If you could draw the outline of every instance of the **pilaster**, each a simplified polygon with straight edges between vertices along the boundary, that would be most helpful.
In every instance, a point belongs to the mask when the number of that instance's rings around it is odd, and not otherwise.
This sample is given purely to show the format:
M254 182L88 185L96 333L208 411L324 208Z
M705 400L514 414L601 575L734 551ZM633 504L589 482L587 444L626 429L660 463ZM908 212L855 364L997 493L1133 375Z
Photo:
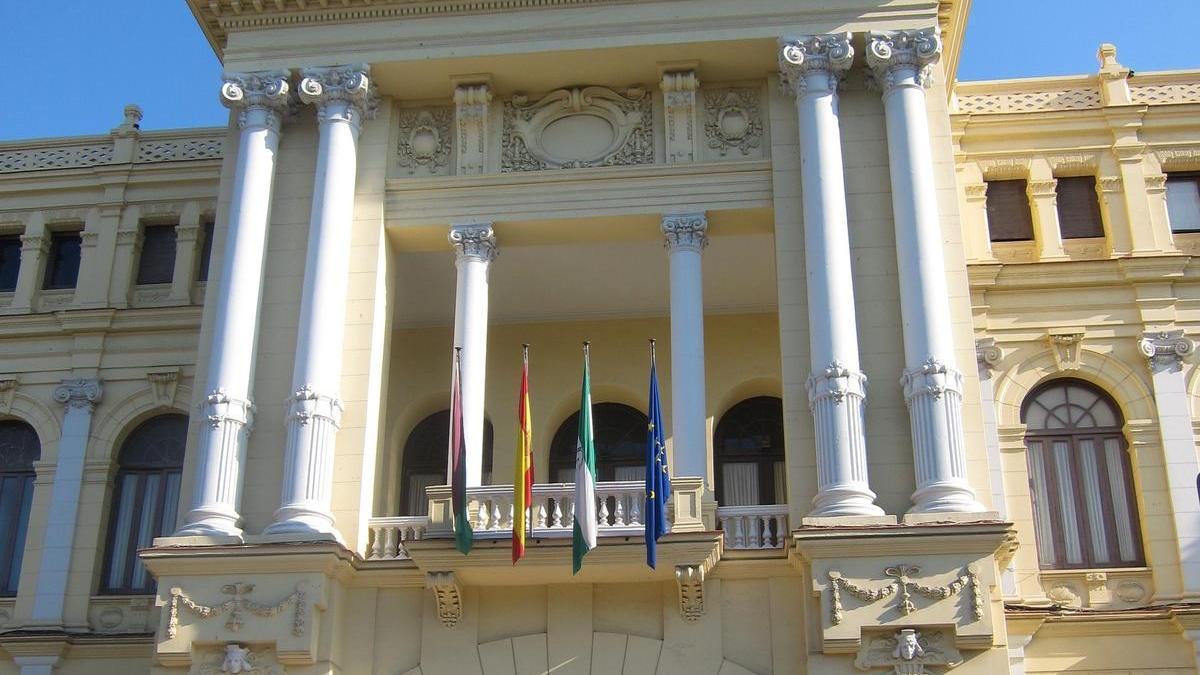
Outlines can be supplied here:
M1027 195L1031 206L1039 259L1045 261L1067 259L1063 247L1057 208L1057 180L1053 178L1048 165L1039 160L1033 169L1042 168L1027 183Z
M181 304L191 304L193 287L196 282L199 247L201 208L199 202L191 201L184 205L175 229L176 235L176 245L170 296L173 302Z
M663 96L663 107L666 124L666 160L668 164L691 162L695 161L699 155L696 97L699 81L693 67L660 65L661 76L660 86Z
M40 212L35 212L30 217L24 233L20 236L21 244L20 265L17 282L11 306L13 312L22 313L31 311L38 290L41 286L48 254L50 238L44 224L44 215Z
M457 173L469 175L485 173L488 169L490 141L488 133L492 96L489 76L475 76L467 78L461 78L455 87L454 94L456 125Z

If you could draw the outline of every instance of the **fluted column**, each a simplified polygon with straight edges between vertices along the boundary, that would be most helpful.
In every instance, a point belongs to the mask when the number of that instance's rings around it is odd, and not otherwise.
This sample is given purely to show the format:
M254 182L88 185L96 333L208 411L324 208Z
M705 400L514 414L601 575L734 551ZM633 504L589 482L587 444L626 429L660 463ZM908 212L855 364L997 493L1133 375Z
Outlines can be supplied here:
M837 85L854 60L849 33L780 39L780 75L795 95L800 135L800 144L811 369L807 384L810 409L814 418L818 475L818 488L811 517L883 515L868 484L865 426L866 377L860 368L838 112Z
M373 114L375 102L365 63L348 66L304 69L298 89L302 102L317 106L319 140L293 376L293 395L289 398L281 505L265 533L338 538L331 509L335 443L343 407L339 398L357 159L357 142L364 116Z
M38 573L31 617L38 624L62 626L63 613L86 454L93 411L102 396L101 383L94 379L69 379L62 382L53 392L54 401L64 405L64 410L49 509L45 525L45 536Z
M670 287L671 361L671 392L673 460L674 475L703 478L705 487L709 486L707 470L708 460L705 389L704 315L702 284L702 251L707 245L707 220L704 213L664 214L662 224L669 261Z
M938 29L868 33L866 59L883 94L885 111L897 253L906 368L900 379L909 411L917 485L910 513L984 511L967 480L962 414L963 375L956 366L945 267L925 95L932 65L940 58L942 46Z
M198 458L192 506L178 535L241 536L239 509L245 457L245 441L253 416L252 390L262 284L262 272L281 123L289 101L289 74L285 71L226 75L221 91L222 103L238 113L240 136L230 203L225 247L217 289L210 286L206 300L214 305L212 339L205 387L204 420L197 449Z
M1195 350L1194 343L1178 330L1146 332L1139 340L1139 349L1146 358L1152 375L1155 408L1162 442L1170 508L1175 527L1177 548L1180 556L1181 578L1185 600L1194 600L1200 596L1200 504L1196 492L1196 479L1200 471L1200 461L1197 457L1189 396L1182 362Z
M455 345L462 348L460 369L464 435L466 447L466 486L479 486L482 480L482 459L484 431L489 279L490 265L497 255L496 241L491 223L458 224L451 228L448 238L456 253L457 278L454 335ZM448 457L447 482L452 474Z

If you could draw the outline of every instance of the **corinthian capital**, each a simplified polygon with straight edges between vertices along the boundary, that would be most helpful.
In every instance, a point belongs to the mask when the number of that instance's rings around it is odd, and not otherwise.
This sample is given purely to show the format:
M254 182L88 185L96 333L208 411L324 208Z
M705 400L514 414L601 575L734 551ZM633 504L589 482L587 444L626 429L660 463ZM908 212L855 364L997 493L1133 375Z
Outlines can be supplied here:
M908 84L927 87L932 83L931 68L940 58L942 50L940 31L936 26L924 29L880 32L871 30L866 36L866 60L877 84L886 92L897 86Z
M689 213L667 214L663 216L661 228L665 238L665 245L669 251L684 250L699 252L708 245L707 230L707 219L704 213Z
M450 243L455 248L458 259L473 259L491 262L497 256L497 250L493 227L490 223L456 225L451 228L448 237Z
M825 91L834 91L839 81L852 65L854 53L850 41L850 33L781 37L779 41L779 64L782 83L796 95L802 95L809 86L818 86Z
M277 129L282 116L287 110L290 103L291 87L289 73L285 70L242 73L225 73L220 91L221 103L231 109L239 112L239 125L244 128L248 123L257 123ZM258 119L253 119L246 113L253 109L261 110L265 114Z
M64 405L68 408L79 408L91 411L100 400L102 396L102 388L99 380L93 379L67 379L54 389L53 396L55 401Z
M364 117L373 117L377 111L378 99L374 87L369 78L369 66L365 64L353 64L343 66L306 68L302 70L299 86L299 97L305 103L317 106L319 123L328 120L342 120L359 126Z

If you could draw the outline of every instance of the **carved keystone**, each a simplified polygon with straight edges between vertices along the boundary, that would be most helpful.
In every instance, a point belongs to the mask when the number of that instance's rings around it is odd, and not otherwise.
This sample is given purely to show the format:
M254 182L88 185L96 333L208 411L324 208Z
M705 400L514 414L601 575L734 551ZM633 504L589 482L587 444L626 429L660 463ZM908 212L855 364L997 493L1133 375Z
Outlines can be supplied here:
M453 572L427 572L426 577L426 587L433 591L440 621L446 628L454 628L460 621L463 610L461 589Z

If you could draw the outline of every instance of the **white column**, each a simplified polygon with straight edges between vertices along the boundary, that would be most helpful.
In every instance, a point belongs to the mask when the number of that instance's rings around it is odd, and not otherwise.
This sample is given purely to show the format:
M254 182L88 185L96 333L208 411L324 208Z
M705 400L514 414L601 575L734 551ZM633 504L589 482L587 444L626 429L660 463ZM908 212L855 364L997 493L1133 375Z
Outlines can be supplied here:
M1167 475L1171 512L1174 522L1180 560L1184 599L1191 600L1200 597L1200 505L1196 482L1200 469L1193 432L1189 398L1182 366L1183 358L1194 351L1194 344L1179 330L1146 333L1139 341L1139 348L1146 357L1151 370L1158 424L1163 446L1165 470Z
M65 406L44 540L31 617L35 623L62 626L63 613L88 440L94 407L101 399L102 389L99 381L94 379L69 379L54 389L54 399Z
M704 213L665 214L661 221L669 258L670 290L671 362L673 473L678 476L703 478L706 491L710 484L707 471L708 459L705 389L704 314L702 284L702 250L707 244L707 220Z
M227 74L221 90L222 103L239 113L240 139L229 210L225 247L217 288L210 282L206 300L214 305L212 341L206 378L205 419L197 448L198 460L191 508L178 535L192 535L240 537L239 516L246 438L252 419L251 387L254 370L264 261L272 190L282 118L288 103L290 84L286 70L243 74Z
M838 82L854 61L849 33L780 39L780 76L795 94L799 126L810 347L810 376L807 381L809 404L814 420L819 487L809 516L883 516L883 510L874 504L875 494L869 489L865 432L865 404L867 379L860 366L851 271L851 261L841 147L837 92Z
M460 370L464 433L466 448L466 486L477 486L481 484L485 405L486 360L488 321L489 268L498 253L491 223L453 225L447 238L456 251L457 278L454 335L455 346L462 347ZM453 460L448 456L447 483L453 473L449 463Z
M366 64L302 70L299 91L301 100L317 107L319 141L293 377L293 393L289 401L281 505L274 515L274 522L263 533L339 539L331 509L335 443L343 407L339 398L357 159L357 142L363 118L374 113L374 102Z
M1000 520L1008 520L1006 497L1003 479L1003 461L1000 446L998 423L996 412L994 370L999 366L1003 355L994 338L980 338L975 341L978 373L980 384L981 413L983 420L984 439L989 471L989 484L992 507ZM1011 560L1002 572L1001 581L1001 589L1003 597L1016 597L1018 593L1014 565Z
M962 424L963 375L955 364L953 339L929 127L924 88L929 82L931 65L940 58L942 43L937 28L867 34L867 60L882 91L885 109L906 367L901 379L909 410L917 485L910 513L983 512L966 477L966 457Z

